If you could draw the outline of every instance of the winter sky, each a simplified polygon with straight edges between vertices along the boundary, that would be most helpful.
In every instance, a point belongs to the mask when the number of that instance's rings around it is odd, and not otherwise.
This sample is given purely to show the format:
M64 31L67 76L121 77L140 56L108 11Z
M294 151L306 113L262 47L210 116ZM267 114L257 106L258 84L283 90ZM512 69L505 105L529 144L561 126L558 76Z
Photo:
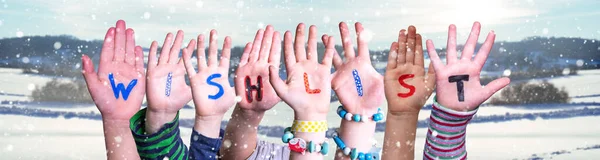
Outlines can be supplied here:
M530 36L578 37L600 39L599 0L455 0L451 1L441 0L334 0L329 1L319 0L253 0L249 1L227 0L148 0L140 1L106 0L0 0L0 38L39 35L73 35L84 40L102 39L108 27L113 26L118 19L124 19L130 27L135 28L138 46L148 47L153 39L162 42L167 32L176 32L179 28L185 31L187 41L200 33L205 33L214 28L218 30L220 37L227 35L232 37L234 45L241 45L252 40L257 29L271 23L277 31L294 30L296 25L300 22L317 25L320 34L327 33L339 37L337 26L340 21L353 23L358 21L364 24L371 36L370 48L374 50L388 48L390 43L396 39L399 30L413 24L425 38L433 39L437 47L445 47L448 24L455 23L459 30L459 42L464 42L472 24L476 20L481 22L483 27L480 42L482 42L488 30L495 30L499 41L517 41ZM339 45L340 40L336 39Z

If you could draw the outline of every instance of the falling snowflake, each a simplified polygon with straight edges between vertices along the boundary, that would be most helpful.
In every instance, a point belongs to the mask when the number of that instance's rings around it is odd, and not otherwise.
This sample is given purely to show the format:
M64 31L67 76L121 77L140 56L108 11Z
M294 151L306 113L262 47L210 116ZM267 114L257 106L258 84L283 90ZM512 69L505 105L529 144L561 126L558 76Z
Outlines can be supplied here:
M31 84L28 85L28 90L33 91L36 87L36 85L31 83Z
M146 20L150 19L151 15L151 13L147 12L146 11L143 15L143 19L147 19Z
M55 50L59 50L62 46L62 43L57 41L57 42L54 43L53 46Z
M509 69L507 69L503 71L503 76L506 76L507 77L511 75L511 70Z
M16 34L17 37L19 38L23 37L24 33L21 31L17 31Z
M244 2L242 1L238 1L236 4L236 6L238 9L243 7L244 6Z
M24 57L20 60L24 63L29 63L30 61L30 59L28 57Z
M202 8L204 3L202 2L204 1L197 1L196 3L196 7L201 8Z
M324 16L323 19L323 23L329 23L331 20L329 16Z
M576 61L576 65L579 67L583 66L584 62L582 59L580 59Z

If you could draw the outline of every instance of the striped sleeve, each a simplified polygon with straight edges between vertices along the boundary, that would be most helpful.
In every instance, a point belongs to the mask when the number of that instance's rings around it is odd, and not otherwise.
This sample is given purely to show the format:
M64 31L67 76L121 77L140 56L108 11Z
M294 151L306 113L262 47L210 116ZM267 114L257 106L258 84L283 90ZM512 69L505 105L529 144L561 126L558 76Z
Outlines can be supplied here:
M137 148L139 154L141 159L154 160L162 160L166 158L173 160L183 160L187 159L188 155L188 151L186 146L181 139L178 120L179 112L172 122L170 122L163 125L158 132L151 134L146 134L145 127L146 107L135 114L130 120L130 128L132 132Z
M423 159L428 160L432 160L437 159L441 160L450 159L459 159L461 160L466 159L467 155L465 143L466 141L466 127L468 123L476 113L477 109L465 112L457 111L444 107L438 103L436 99L434 98L433 108L429 119L428 130Z

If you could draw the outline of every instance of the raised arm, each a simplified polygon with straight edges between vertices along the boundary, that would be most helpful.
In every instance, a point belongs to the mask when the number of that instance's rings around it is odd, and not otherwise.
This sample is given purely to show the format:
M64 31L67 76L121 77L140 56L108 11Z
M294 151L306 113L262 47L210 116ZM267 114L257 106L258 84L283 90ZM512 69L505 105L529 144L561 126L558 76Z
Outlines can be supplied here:
M272 26L268 25L265 30L262 29L258 30L254 42L247 44L244 50L237 71L236 69L235 86L236 95L241 96L241 101L238 102L227 125L220 154L224 160L231 160L246 159L252 156L256 156L258 151L265 151L259 149L257 129L260 122L266 111L274 107L280 100L269 81L269 77L268 66L279 66L281 53L281 39L279 33L275 31ZM270 154L271 150L265 153ZM282 155L283 154L273 154L275 155ZM277 151L282 153L282 150ZM274 150L271 152L278 152Z
M221 145L221 121L225 113L228 109L234 105L234 100L235 96L233 88L229 83L228 76L231 47L231 41L230 37L225 37L221 57L219 62L217 55L218 48L217 43L217 32L211 29L208 53L208 58L205 53L205 39L203 35L198 35L197 51L198 73L193 66L191 60L193 50L184 50L183 55L186 69L190 80L195 108L196 112L194 128L190 145L190 159L201 159L205 160L212 159L217 159L219 150ZM191 40L190 44L195 44L195 40Z
M372 67L367 42L362 34L364 29L361 23L355 23L355 29L357 37L358 53L355 53L348 26L342 22L339 25L345 56L345 61L336 53L334 54L333 63L336 70L333 74L332 84L332 88L340 100L342 106L339 107L337 112L341 119L341 125L337 135L333 137L338 147L335 159L357 159L365 158L378 159L379 153L370 153L371 149L374 147L372 139L374 135L376 123L382 120L383 116L379 109L383 99L383 77ZM329 43L325 34L322 38L324 43Z
M414 144L419 112L433 91L435 84L435 71L430 64L426 74L424 67L424 59L422 41L421 35L417 34L415 26L410 26L406 34L406 30L402 29L399 34L398 41L391 44L385 76L385 92L388 104L388 110L384 140L383 151L383 159L414 159Z
M330 73L333 54L333 41L331 37L323 58L322 63L318 63L317 44L318 39L316 27L310 25L307 50L305 47L305 25L300 23L296 30L296 38L292 48L292 33L288 31L285 33L284 44L285 63L287 72L287 80L285 83L279 76L279 70L277 65L269 66L270 80L274 87L276 92L294 111L294 124L290 129L286 129L282 139L284 143L288 143L291 151L290 155L290 159L323 159L323 155L328 153L328 144L326 141L325 133L327 129L326 118L330 102L330 95L331 77ZM310 130L313 126L315 130Z
M187 103L191 100L191 89L185 82L185 68L183 63L179 56L183 40L184 33L180 30L174 38L172 33L167 33L159 58L157 54L158 45L156 41L152 42L150 49L148 60L148 73L146 78L148 81L148 86L146 86L148 103L148 107L138 112L131 121L132 125L131 129L138 146L137 148L140 156L145 159L162 159L166 157L179 158L188 158L188 151L180 136L178 117L179 110ZM190 43L185 50L194 50L194 43Z
M136 146L129 128L129 119L140 109L145 92L145 78L142 48L135 45L133 28L126 29L126 24L122 19L116 23L116 27L111 27L106 34L102 48L99 67L96 73L93 62L88 56L82 55L83 75L86 81L88 89L97 107L101 113L104 130L104 135L107 159L140 159L136 151Z
M447 65L443 64L436 52L432 41L427 39L427 48L431 61L436 72L436 82L437 88L431 115L424 152L424 159L466 159L467 155L465 141L466 143L466 126L481 104L496 92L510 83L509 78L503 78L497 79L484 86L480 85L480 72L494 43L495 35L493 31L488 34L484 43L473 59L473 56L480 31L480 26L479 22L474 22L471 32L462 52L461 58L457 59L456 42L456 27L450 24L448 35L447 53L446 57Z

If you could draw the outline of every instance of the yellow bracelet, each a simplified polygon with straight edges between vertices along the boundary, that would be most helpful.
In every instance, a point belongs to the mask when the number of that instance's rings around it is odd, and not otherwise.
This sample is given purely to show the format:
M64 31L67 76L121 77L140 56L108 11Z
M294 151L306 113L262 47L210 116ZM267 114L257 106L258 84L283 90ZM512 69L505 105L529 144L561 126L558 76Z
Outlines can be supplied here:
M325 121L301 121L295 120L292 125L291 130L294 132L326 132L328 129L327 122Z

